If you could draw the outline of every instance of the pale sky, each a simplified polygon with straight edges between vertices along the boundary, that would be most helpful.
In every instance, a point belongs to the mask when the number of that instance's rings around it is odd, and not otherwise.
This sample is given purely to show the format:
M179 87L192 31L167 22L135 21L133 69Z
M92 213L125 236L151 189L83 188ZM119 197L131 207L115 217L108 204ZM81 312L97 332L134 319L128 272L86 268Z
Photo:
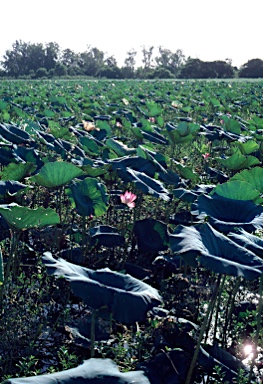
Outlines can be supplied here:
M7 49L11 49L15 40L33 43L40 43L57 42L62 49L69 48L77 52L83 52L89 44L115 57L121 67L127 51L133 48L139 53L143 45L156 47L155 52L156 57L158 45L169 49L173 52L180 48L185 55L206 61L232 59L233 65L239 66L251 59L258 58L263 59L263 0L159 0L71 0L12 0L8 1L0 0L1 10L0 61ZM137 64L139 60L138 53Z

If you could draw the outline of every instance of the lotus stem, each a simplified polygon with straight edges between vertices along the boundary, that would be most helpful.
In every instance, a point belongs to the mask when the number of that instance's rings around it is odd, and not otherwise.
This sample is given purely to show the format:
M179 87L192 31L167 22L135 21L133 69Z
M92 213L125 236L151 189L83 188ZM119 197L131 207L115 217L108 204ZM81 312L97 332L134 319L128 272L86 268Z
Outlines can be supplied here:
M259 338L259 335L261 327L261 322L262 306L263 302L262 297L263 279L263 275L262 273L260 277L259 292L259 299L257 315L257 325L256 334L254 340L255 348L255 352L253 353L253 357L251 362L249 378L248 383L249 384L251 383L253 372L253 368L254 368L257 351Z
M196 362L200 348L204 333L205 332L208 321L210 314L213 310L218 293L220 287L221 275L219 275L209 304L206 315L205 315L200 331L198 340L190 366L186 380L185 384L190 384L193 372Z
M217 303L216 310L215 319L214 330L213 343L214 345L216 338L216 334L218 319L219 310L221 297L224 286L225 285L226 275L224 275L223 278L222 282L220 286L220 288L217 299Z
M239 277L237 280L235 285L230 295L229 294L229 298L227 306L228 307L230 303L230 307L229 309L226 313L225 322L223 333L223 344L221 345L225 346L226 344L226 337L228 326L229 321L232 315L234 308L234 304L236 295L240 287L242 279Z
M11 234L11 245L10 252L8 260L4 274L4 279L3 283L0 287L0 308L2 308L3 297L5 286L9 278L11 269L11 266L16 256L18 246L21 233L19 232L12 231Z
M221 296L225 281L226 277L226 275L224 275L223 280L220 286L219 292L217 296L217 300L216 315L215 323L214 328L214 334L213 343L215 340L215 336L217 324L218 316L218 312L220 300L220 296ZM205 339L205 343L206 343L209 335L209 331L211 322L213 317L213 311L215 303L214 301L214 304L211 310L210 315L208 321L207 330Z
M95 355L95 331L96 315L96 310L94 309L92 310L91 325L91 336L90 340L91 346L91 357L92 359Z

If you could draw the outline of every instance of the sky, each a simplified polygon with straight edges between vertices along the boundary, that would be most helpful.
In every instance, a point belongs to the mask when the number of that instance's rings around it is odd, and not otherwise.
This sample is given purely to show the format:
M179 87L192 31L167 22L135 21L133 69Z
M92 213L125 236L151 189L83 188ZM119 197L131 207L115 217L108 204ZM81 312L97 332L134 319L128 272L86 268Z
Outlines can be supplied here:
M263 14L263 0L217 0L110 0L15 0L7 1L1 0L1 11L0 60L2 60L5 50L12 49L12 45L17 39L29 43L42 43L57 42L61 49L69 48L76 52L84 52L88 46L96 47L110 55L114 55L119 65L123 65L128 50L134 49L138 52L136 65L140 64L142 46L148 47L155 46L154 57L158 52L158 47L169 48L173 53L178 49L182 50L185 56L207 61L231 59L233 65L239 67L250 59L259 58L263 60L262 24Z

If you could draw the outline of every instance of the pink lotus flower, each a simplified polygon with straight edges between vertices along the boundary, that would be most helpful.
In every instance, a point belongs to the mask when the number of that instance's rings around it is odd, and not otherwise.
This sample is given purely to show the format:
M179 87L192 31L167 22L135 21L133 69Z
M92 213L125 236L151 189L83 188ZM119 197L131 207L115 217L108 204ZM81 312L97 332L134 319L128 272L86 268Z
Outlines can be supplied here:
M206 154L202 154L202 158L203 157L205 161L208 161L208 159L210 156L210 154L208 153L204 153Z
M153 123L155 123L155 118L153 117L149 117L148 120L149 121Z
M131 192L127 191L125 193L120 195L120 198L122 203L127 205L130 208L134 208L135 206L134 200L138 197L137 196Z

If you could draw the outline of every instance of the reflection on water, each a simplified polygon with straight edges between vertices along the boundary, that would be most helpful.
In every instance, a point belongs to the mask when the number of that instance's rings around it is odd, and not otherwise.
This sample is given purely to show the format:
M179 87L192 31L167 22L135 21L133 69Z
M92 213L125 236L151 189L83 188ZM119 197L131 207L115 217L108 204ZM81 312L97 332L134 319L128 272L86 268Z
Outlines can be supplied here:
M242 363L246 365L250 364L250 363L254 356L254 346L251 344L245 344L243 347L243 353L245 357L242 361Z

